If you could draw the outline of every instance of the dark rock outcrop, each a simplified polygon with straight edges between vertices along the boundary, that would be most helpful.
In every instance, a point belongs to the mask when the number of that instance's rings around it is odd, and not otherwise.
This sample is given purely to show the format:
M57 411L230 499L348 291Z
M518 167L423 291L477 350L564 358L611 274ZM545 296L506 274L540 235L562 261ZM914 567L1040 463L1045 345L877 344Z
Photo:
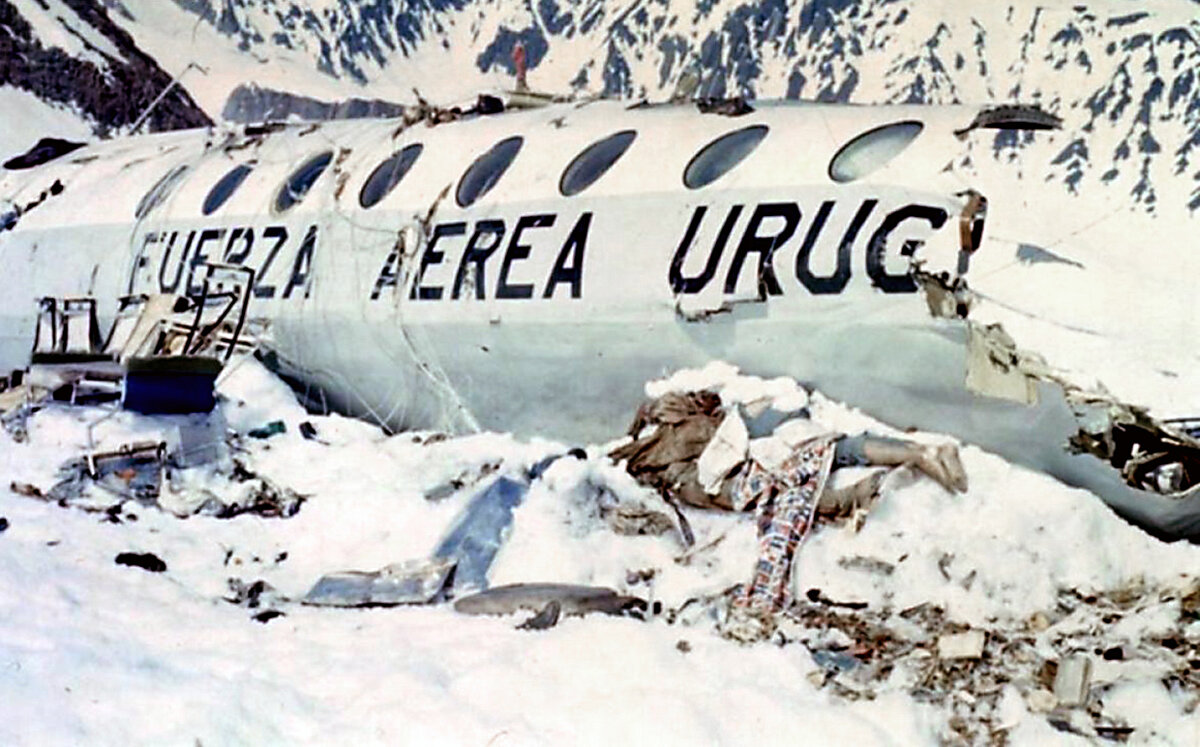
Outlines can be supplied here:
M30 92L44 100L72 107L91 120L100 135L133 124L173 80L153 59L138 48L128 33L113 23L98 0L61 0L95 33L102 35L122 56L118 59L87 41L87 36L69 28L94 57L102 57L106 64L98 65L94 60L75 57L59 47L46 46L12 0L0 0L0 85L8 85ZM182 88L175 86L148 116L144 130L155 131L207 126L211 121Z
M265 88L252 84L243 84L234 89L227 100L221 117L232 122L249 123L284 120L293 117L305 120L322 120L401 116L405 108L401 105L377 99L353 98L335 102L327 102L301 95Z

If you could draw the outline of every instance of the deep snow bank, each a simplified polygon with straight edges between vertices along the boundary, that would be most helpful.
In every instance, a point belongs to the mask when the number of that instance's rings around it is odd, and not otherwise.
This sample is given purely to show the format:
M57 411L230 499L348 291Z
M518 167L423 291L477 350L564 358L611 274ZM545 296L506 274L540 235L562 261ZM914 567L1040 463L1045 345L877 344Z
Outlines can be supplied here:
M5 744L251 743L600 743L738 743L779 738L807 743L913 744L947 740L1065 741L1101 722L1133 728L1133 742L1186 744L1197 730L1196 690L1171 667L1200 643L1200 631L1185 593L1200 558L1200 547L1161 544L1116 519L1099 500L970 447L962 452L971 490L954 498L929 481L896 473L862 530L823 526L800 551L797 585L806 607L773 643L744 647L717 637L711 616L686 603L747 579L757 549L750 516L689 511L701 551L685 556L677 535L617 537L588 504L598 483L621 497L642 491L594 445L587 460L560 460L532 488L490 573L490 582L555 581L603 585L660 601L666 612L648 622L597 617L567 620L539 634L513 630L514 619L468 618L441 607L358 610L316 609L295 603L321 574L426 557L470 495L484 464L511 475L563 446L490 434L451 439L423 433L387 437L357 420L308 416L279 382L249 360L224 377L222 414L236 433L282 419L288 430L267 440L240 438L234 455L252 470L309 497L294 518L176 516L130 503L112 520L0 490L0 512L10 523L0 537L0 699L6 704L0 738ZM20 481L48 488L60 463L87 448L89 428L98 447L156 436L153 419L52 405L32 417L26 444L0 434L0 486ZM1044 663L1095 648L1122 647L1122 660L1095 658L1091 708L1057 724L1041 713L1047 683L1037 675ZM718 364L648 387L653 394L671 386L717 388L728 401L807 396L791 382L757 380ZM936 634L966 628L988 631L985 658L968 667L936 661ZM842 432L886 428L815 393L809 403L814 419ZM264 625L251 619L258 610L230 604L231 579L244 586L260 579L274 589L262 603L284 613ZM160 575L113 563L124 551L153 552L168 565ZM468 485L439 501L424 494L457 478ZM828 664L835 653L856 658L845 673ZM307 419L323 443L298 434ZM210 473L206 488L221 491L224 477ZM856 639L845 630L874 630L876 638ZM856 603L853 610L810 600Z

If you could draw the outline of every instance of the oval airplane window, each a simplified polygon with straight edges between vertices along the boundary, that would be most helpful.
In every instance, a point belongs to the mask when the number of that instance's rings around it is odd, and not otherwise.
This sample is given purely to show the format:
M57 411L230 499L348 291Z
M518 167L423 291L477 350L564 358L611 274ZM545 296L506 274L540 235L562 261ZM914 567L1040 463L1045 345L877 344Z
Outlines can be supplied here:
M767 135L768 129L765 125L755 125L725 134L708 144L693 157L684 174L684 184L691 189L697 189L712 183L735 167L755 149Z
M158 181L145 195L139 202L135 210L135 218L139 220L143 218L150 212L164 201L170 192L179 182L188 170L188 165L180 165L171 170Z
M359 197L360 205L364 208L371 208L387 196L398 184L411 168L424 148L421 144L412 144L396 152L376 167L364 184Z
M523 143L523 137L515 136L498 142L488 151L482 155L470 166L461 179L456 192L456 199L460 207L467 207L491 190L507 170L517 155Z
M567 167L560 180L560 192L565 196L574 196L589 187L612 167L631 145L636 137L636 133L630 129L609 136L592 144L578 155Z
M333 151L327 151L311 158L294 171L280 190L275 201L276 212L284 212L300 202L332 161L333 157Z
M905 121L886 125L872 129L857 136L843 146L830 162L829 175L835 182L844 183L854 181L884 166L906 148L922 132L923 124L917 121Z
M220 208L241 185L253 169L252 165L242 164L235 167L228 172L215 184L206 197L202 206L202 213L206 216L210 215Z

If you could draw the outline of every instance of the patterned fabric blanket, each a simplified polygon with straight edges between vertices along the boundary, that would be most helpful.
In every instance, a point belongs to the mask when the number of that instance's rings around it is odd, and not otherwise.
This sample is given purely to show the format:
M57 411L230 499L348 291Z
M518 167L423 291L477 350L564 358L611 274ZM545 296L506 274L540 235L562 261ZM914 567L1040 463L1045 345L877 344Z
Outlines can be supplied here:
M750 583L742 587L733 599L724 631L730 637L745 641L762 640L774 630L774 617L791 603L791 579L795 553L812 528L816 517L816 509L832 467L836 436L822 436L803 443L778 467L770 471L751 460L733 484L738 500L757 503L759 554Z

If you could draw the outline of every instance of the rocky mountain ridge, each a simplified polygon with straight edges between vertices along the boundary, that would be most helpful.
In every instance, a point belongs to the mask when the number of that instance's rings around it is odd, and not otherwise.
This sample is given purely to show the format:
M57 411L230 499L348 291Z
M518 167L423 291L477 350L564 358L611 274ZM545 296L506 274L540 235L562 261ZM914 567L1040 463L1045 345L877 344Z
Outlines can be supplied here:
M129 130L171 84L172 78L138 47L128 32L111 21L106 8L93 0L0 0L0 84L32 93L44 101L73 110L90 124L98 136ZM212 121L178 85L170 90L145 118L145 130L152 131L201 126Z
M1119 203L1147 212L1200 209L1200 7L1196 0L1157 0L1136 5L1116 1L968 4L937 0L701 0L693 4L667 0L184 0L0 0L0 82L37 92L42 98L77 108L102 132L126 129L171 82L188 64L224 67L223 75L191 75L165 97L152 114L147 129L193 126L235 112L241 120L285 110L294 116L391 110L389 106L338 105L336 98L404 103L420 96L442 102L512 82L514 48L524 47L532 87L554 92L654 99L667 98L685 76L696 77L700 96L782 97L852 103L1033 103L1062 117L1066 129L1034 157L1022 158L1032 140L1000 131L986 154L972 154L976 167L986 157L1073 194L1099 185ZM270 63L287 58L287 73L264 74ZM184 44L184 29L205 31L204 40ZM208 93L207 114L194 104ZM299 103L279 108L289 94Z
M281 50L308 60L315 72L370 87L403 81L425 92L440 79L485 81L514 72L512 53L517 43L525 47L532 85L637 99L667 97L685 73L700 77L700 95L792 98L859 103L1035 103L1063 117L1069 131L1045 175L1073 193L1089 181L1113 185L1141 209L1156 210L1164 182L1172 182L1170 201L1200 209L1200 84L1200 4L1192 0L1166 0L1134 6L1117 2L967 4L924 0L756 0L747 2L639 0L611 3L600 0L310 0L169 0L179 8L224 35L242 51L262 57ZM1024 144L1004 132L996 137L993 156L1005 160ZM115 0L138 16L138 5L162 0Z

